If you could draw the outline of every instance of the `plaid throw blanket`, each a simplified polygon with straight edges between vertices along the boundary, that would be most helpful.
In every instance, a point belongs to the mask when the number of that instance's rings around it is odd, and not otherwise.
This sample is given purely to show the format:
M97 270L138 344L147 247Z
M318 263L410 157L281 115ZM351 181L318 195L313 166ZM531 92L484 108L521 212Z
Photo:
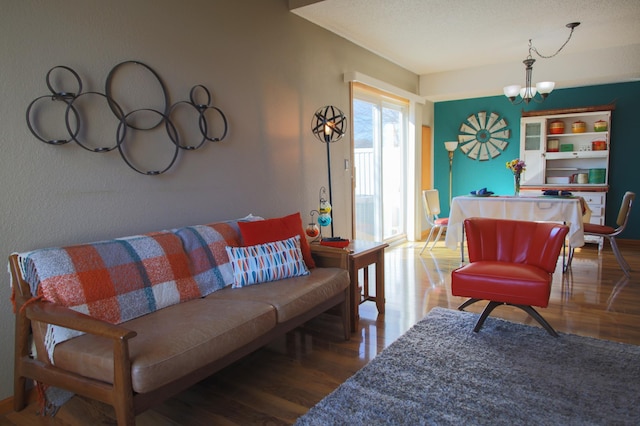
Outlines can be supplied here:
M19 254L19 262L22 275L31 288L31 294L102 320L116 324L138 317L177 303L204 296L233 283L233 272L225 247L241 245L237 220L232 221L184 227L178 229L66 247L41 249ZM76 331L61 327L49 325L44 339L49 358L53 363L53 351L56 344L82 334ZM258 220L262 218L251 216L239 220Z
M21 254L19 258L22 275L29 284L33 295L41 296L46 300L111 323L117 324L174 304L201 296L199 288L191 273L189 261L179 237L175 233L165 231L146 235L134 236L67 247L43 249ZM45 342L50 359L53 363L53 350L56 344L81 334L73 330L49 325Z
M238 223L234 221L184 227L173 231L181 238L190 261L192 275L197 283L202 296L205 296L228 285L232 284L234 280L232 267L225 249L226 246L240 246Z

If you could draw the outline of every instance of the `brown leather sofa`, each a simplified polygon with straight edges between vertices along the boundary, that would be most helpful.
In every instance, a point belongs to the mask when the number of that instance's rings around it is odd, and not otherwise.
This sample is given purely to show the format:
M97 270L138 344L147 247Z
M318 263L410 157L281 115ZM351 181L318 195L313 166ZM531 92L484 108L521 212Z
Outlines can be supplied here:
M342 320L343 338L350 339L349 308L349 279L346 252L338 249L332 250L323 247L311 250L317 266L306 275L235 289L228 287L203 297L176 304L119 324L112 324L64 307L33 298L28 284L22 275L16 254L9 258L13 283L16 313L14 388L14 408L17 412L26 406L28 381L32 380L101 401L114 406L119 425L133 425L137 414L180 392L314 317L336 306ZM43 340L47 324L53 324L81 331L85 334L60 343L55 348L53 363L49 361ZM37 350L32 352L31 335Z

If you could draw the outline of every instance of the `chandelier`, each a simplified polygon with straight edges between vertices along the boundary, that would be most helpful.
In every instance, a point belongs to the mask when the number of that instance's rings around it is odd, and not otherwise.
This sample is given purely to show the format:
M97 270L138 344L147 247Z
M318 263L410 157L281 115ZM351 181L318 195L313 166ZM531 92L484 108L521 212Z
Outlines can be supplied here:
M532 56L533 51L541 58L547 59L555 56L564 48L571 38L574 30L581 22L572 22L565 26L570 29L570 33L567 39L564 43L554 54L547 56L541 55L533 45L531 39L529 39L529 54L523 62L525 66L525 86L515 85L511 85L504 87L504 94L510 100L512 104L517 105L523 102L527 104L532 101L539 103L543 102L555 87L555 83L550 81L540 82L532 86L532 73L533 65L536 61Z

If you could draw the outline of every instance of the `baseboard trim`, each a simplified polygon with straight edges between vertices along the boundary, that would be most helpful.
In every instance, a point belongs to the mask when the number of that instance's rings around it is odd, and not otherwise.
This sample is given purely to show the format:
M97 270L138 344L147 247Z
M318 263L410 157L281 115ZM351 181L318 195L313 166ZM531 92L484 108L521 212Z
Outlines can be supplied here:
M0 415L4 416L5 415L13 411L13 396L0 401ZM35 389L30 389L27 394L28 400L27 399L29 405L37 400L37 394Z

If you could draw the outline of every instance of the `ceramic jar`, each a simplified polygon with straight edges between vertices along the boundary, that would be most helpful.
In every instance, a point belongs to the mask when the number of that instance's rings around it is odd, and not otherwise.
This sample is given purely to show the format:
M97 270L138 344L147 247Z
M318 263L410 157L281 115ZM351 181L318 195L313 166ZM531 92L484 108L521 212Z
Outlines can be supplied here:
M575 133L584 133L586 130L586 123L583 121L578 120L572 124L572 132Z
M608 123L604 120L599 120L594 123L594 131L597 132L607 131L608 125Z
M555 120L550 123L549 124L549 133L554 134L563 134L564 132L564 122L560 120Z

